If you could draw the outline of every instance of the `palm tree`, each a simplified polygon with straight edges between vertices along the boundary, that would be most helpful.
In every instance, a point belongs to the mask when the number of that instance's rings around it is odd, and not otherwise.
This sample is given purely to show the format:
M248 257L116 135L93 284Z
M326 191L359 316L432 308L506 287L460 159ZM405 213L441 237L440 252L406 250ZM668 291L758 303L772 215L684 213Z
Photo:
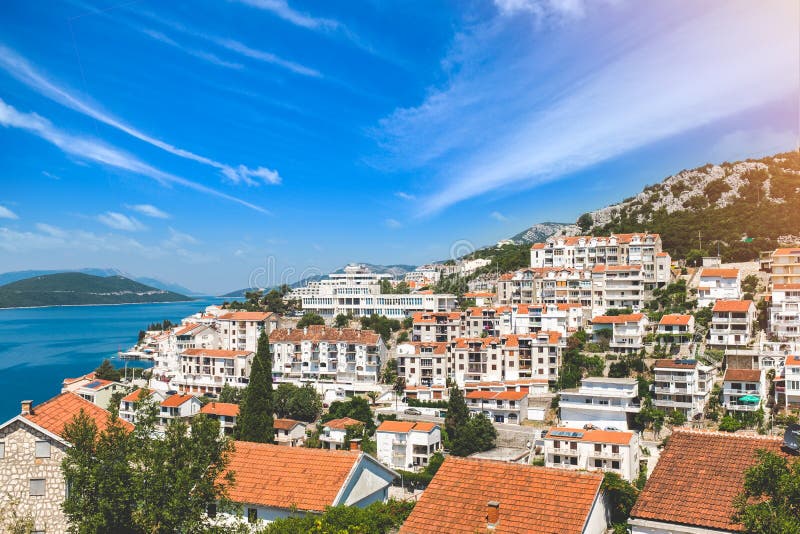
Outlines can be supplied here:
M375 405L378 397L379 397L380 393L377 391L369 391L366 393L366 397L370 399L372 405Z
M406 386L406 382L404 377L398 376L395 380L393 386L393 390L395 394L396 408L396 413L398 409L398 402L399 398L405 390Z

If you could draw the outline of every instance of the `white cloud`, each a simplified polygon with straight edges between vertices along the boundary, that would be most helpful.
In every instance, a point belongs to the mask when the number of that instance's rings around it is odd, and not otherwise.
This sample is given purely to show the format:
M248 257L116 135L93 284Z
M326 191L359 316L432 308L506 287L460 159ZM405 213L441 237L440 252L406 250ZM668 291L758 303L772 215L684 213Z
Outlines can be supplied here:
M61 228L44 223L37 223L35 226L39 231L52 237L61 238L67 237L67 233Z
M570 17L579 18L584 16L586 11L589 0L494 0L495 5L502 14L509 15L520 13L532 14L538 18L555 17Z
M66 107L83 114L139 140L158 148L173 155L209 166L218 170L235 183L242 182L253 186L259 182L251 178L250 174L258 172L262 167L253 170L241 165L237 167L222 163L209 158L178 147L155 138L125 123L74 95L64 88L58 86L34 68L26 59L7 47L0 45L0 67L16 79L48 98Z
M709 149L709 162L731 161L744 158L758 158L788 150L797 146L800 139L800 131L777 131L769 128L750 130L738 130L730 132L724 136Z
M18 219L18 215L8 208L1 205L0 206L0 219Z
M280 18L300 27L311 29L333 29L341 26L336 20L315 17L300 12L290 7L285 0L240 0L241 3L263 10L268 11L272 13Z
M169 227L169 238L163 242L165 246L172 247L188 244L198 244L199 242L196 238L189 234L178 231L171 227Z
M276 185L281 183L281 178L277 171L261 167L254 169L249 169L246 167L240 165L238 169L231 169L222 172L234 182L240 179L244 179L245 182L249 184L253 184L260 181L266 184Z
M112 228L124 231L136 231L143 230L145 227L138 220L133 217L127 216L123 214L115 212L106 212L106 213L98 215L97 218L100 222Z
M171 218L169 214L152 205L148 204L138 204L136 205L127 205L126 207L141 214L149 217L162 219L166 219Z
M506 222L510 219L498 211L494 211L490 213L490 217L500 222Z
M631 19L614 39L596 41L599 48L587 57L584 42L594 37L577 26L565 36L546 35L566 40L558 50L565 56L552 58L553 49L531 42L530 32L522 36L514 18L501 16L460 36L443 64L452 66L446 87L432 88L418 107L399 109L380 123L379 142L392 153L394 166L431 169L431 183L442 184L421 201L421 214L429 214L491 191L519 191L591 166L633 150L798 94L799 88L797 35L798 3L778 3L769 11L746 1L732 1L704 7L691 17L675 17L660 30L652 24L653 11L645 9L623 13ZM581 22L600 35L605 29L590 16ZM581 43L567 41L574 35L581 35ZM556 67L560 76L551 76Z
M393 229L398 229L402 227L402 223L399 221L395 219L391 218L387 218L384 222L387 227Z
M412 200L416 199L416 196L405 192L400 191L395 193L395 196L404 200Z
M182 45L163 33L158 31L147 28L141 28L140 32L155 40L168 45L181 51L189 55L200 59L215 65L230 69L239 70L244 68L243 64L226 61L212 53L200 50L190 47Z
M238 198L175 175L160 170L114 147L93 139L68 134L57 128L48 120L35 113L26 113L20 112L0 99L0 125L22 129L34 134L56 146L64 152L81 160L91 161L151 178L164 185L180 185L207 194L235 202L262 213L268 213L265 209Z
M61 177L47 171L42 171L42 175L46 177L50 178L54 180L61 180Z
M311 77L321 77L321 73L316 70L291 61L283 59L272 53L254 49L238 41L230 39L226 39L212 38L218 45L249 58L279 66L298 74Z

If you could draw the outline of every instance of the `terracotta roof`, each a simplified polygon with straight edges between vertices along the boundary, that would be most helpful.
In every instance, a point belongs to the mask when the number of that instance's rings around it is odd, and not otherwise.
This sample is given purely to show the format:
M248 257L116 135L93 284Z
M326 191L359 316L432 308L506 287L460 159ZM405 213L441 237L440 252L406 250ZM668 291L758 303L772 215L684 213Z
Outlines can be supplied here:
M790 355L786 357L785 365L794 366L800 366L800 356L794 355Z
M415 426L415 422L409 421L388 421L388 420L381 423L381 424L376 431L379 432L406 433L412 430Z
M601 272L632 271L637 271L641 270L641 265L613 265L597 264L592 268L592 272L601 273Z
M256 321L260 322L265 320L270 317L273 313L261 312L232 312L219 316L217 320L245 321Z
M294 428L298 425L305 425L305 423L291 419L283 419L279 418L273 420L273 428L279 430L290 430Z
M487 531L487 502L494 501L499 502L499 521L493 531L498 534L536 531L540 534L556 533L560 534L581 533L599 493L602 475L595 473L589 473L486 460L451 457L446 459L428 487L419 499L412 512L400 530L401 534L475 533Z
M412 431L429 432L440 426L438 424L431 422L427 422L419 421L421 422L416 422L412 430Z
M316 343L323 341L328 342L339 342L377 344L380 338L378 334L371 330L365 330L346 328L340 329L329 327L322 325L310 325L305 332L303 328L285 329L278 329L273 331L270 336L270 342L290 342L299 343L303 341L310 341Z
M464 294L465 299L466 298L489 298L494 297L497 295L495 293L489 292L483 292L477 291L475 292L469 292Z
M106 429L109 412L73 393L66 392L59 395L33 408L32 413L22 417L54 434L61 436L63 432L65 424L69 423L82 409L95 423L100 432ZM123 420L119 420L126 429L132 429L133 425Z
M461 312L414 312L412 315L412 319L413 323L428 324L435 324L438 318L443 318L451 321L456 320L460 320L461 316Z
M94 370L91 372L86 374L82 376L74 378L64 378L62 382L64 386L77 382L84 380L94 380L95 374Z
M553 427L549 429L545 439L550 439L564 441L577 441L595 443L604 443L622 445L629 445L634 436L634 432L618 431L594 430L575 429L570 428ZM565 432L581 433L581 437L574 437L554 435L551 433L560 431Z
M664 325L687 325L690 323L692 316L690 315L674 314L668 314L663 316L659 322L659 324Z
M703 268L700 275L702 279L702 277L729 278L738 278L739 274L739 270L734 268L727 269L723 268Z
M527 397L528 393L524 391L520 391L508 390L499 392L482 390L477 390L475 391L471 391L465 395L467 399L498 400L520 400Z
M760 448L781 454L781 438L758 436L746 436L727 433L687 431L676 428L631 513L630 517L730 531L742 531L742 526L731 522L733 499L742 491L745 469L757 463L756 452Z
M481 348L485 348L491 344L495 344L499 343L499 338L488 336L484 338L457 338L453 341L456 349L465 349L469 348L471 344L476 344L481 346Z
M348 417L343 418L331 420L324 424L323 426L333 429L337 429L344 430L349 427L357 425L361 425L365 424L361 421L353 419Z
M800 255L800 248L779 248L774 251L773 255L775 256L788 255Z
M640 313L635 313L633 314L623 314L615 316L602 315L594 317L591 321L594 324L620 324L630 322L638 322L645 316Z
M409 344L415 347L415 355L426 354L431 354L431 352L422 353L421 348L431 348L433 354L437 354L441 355L446 353L447 342L409 342ZM400 355L403 356L408 356L406 355Z
M115 383L111 380L99 379L95 379L89 383L82 386L79 388L82 389L99 390L104 388Z
M246 356L254 353L252 351L240 350L211 349L195 348L191 348L183 351L182 354L189 356L203 356L217 358L235 358L241 356Z
M694 369L698 363L694 360L681 360L663 359L659 359L655 361L654 368L663 368L686 369Z
M658 257L665 257L669 256L669 254L665 252L660 252L655 255Z
M239 405L232 403L210 402L201 408L200 413L212 415L235 417L239 415Z
M723 381L736 381L759 382L761 379L761 375L762 371L758 369L732 369L728 368L724 376Z
M188 323L178 330L175 331L175 335L178 336L182 335L189 332L199 326L200 325L192 323Z
M346 451L335 451L297 447L291 447L236 441L228 467L234 474L235 482L228 492L231 500L238 503L253 504L283 509L295 508L301 511L322 512L327 505L331 507L361 455Z
M714 312L747 312L753 303L751 300L717 300L712 310Z
M161 406L166 407L177 407L182 405L186 402L194 398L196 398L191 395L178 393L166 398L165 400L161 402Z
M138 402L142 400L142 396L149 396L153 391L147 388L140 388L130 393L121 399L121 401L128 402Z
M774 284L773 290L799 290L800 288L800 283L786 283L782 284Z

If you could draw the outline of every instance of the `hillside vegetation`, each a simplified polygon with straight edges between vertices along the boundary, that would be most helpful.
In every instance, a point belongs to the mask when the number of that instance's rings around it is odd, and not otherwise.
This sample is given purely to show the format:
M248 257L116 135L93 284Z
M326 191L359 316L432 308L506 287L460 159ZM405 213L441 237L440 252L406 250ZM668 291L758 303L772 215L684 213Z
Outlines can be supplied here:
M65 305L145 303L188 301L190 298L181 294L159 289L133 281L121 276L112 276L104 277L74 272L37 276L0 286L0 308Z

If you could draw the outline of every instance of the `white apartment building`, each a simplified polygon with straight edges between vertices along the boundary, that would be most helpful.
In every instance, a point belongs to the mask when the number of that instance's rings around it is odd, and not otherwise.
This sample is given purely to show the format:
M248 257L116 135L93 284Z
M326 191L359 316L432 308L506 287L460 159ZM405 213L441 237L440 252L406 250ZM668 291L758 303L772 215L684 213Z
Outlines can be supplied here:
M404 281L410 284L414 283L419 286L432 285L438 282L441 277L440 271L433 266L420 266L413 271L409 272L404 275Z
M715 348L740 347L749 345L754 339L753 323L756 319L756 306L751 300L734 300L728 301L718 300L712 309L713 313L709 331L709 345Z
M290 419L283 419L279 418L274 420L273 425L275 436L275 444L284 446L295 447L302 447L305 441L307 425L303 422Z
M611 428L619 430L628 430L630 421L635 414L641 411L640 401L638 395L638 383L636 379L628 378L587 377L581 380L581 384L579 388L560 391L559 409L560 413L559 417L560 423L565 426L581 428L586 425L592 425L602 428Z
M511 307L507 306L499 307L469 307L464 314L462 321L462 333L463 337L476 337L489 336L498 337L502 335L510 333L512 329L512 318Z
M786 358L784 370L784 406L786 410L800 411L800 357L795 355L791 355Z
M517 334L528 334L543 331L555 331L566 337L584 326L584 315L582 306L578 303L563 303L561 304L519 304L511 305L512 314L511 325L511 332Z
M536 302L537 298L536 289L534 280L539 269L532 269L528 268L513 272L501 274L497 282L497 304L502 305L523 304Z
M566 347L566 338L559 331L547 331L543 330L532 334L508 334L501 338L502 367L500 380L505 381L511 380L540 379L555 382L558 378L558 373L563 352ZM481 380L495 380L493 372Z
M219 316L216 320L220 338L221 348L228 350L235 350L256 352L258 339L263 331L270 333L272 329L276 328L278 319L275 314L263 312L234 312Z
M71 391L86 400L106 410L109 409L109 405L113 394L119 391L123 391L125 387L122 383L99 379L95 379L87 383L81 385ZM62 389L62 392L68 391L68 389Z
M381 337L373 331L347 328L339 329L316 324L302 329L279 329L274 331L270 338L270 345L273 358L273 375L277 377L308 380L327 380L341 382L358 382L377 383L381 363L386 358L387 352L386 347Z
M136 423L136 415L140 402L146 398L154 395L154 403L159 404L166 399L167 395L160 391L144 388L140 388L130 393L121 399L119 409L119 416L121 419L134 424Z
M683 344L691 342L694 337L695 331L695 319L693 315L677 314L665 314L659 321L656 332L657 337L664 342Z
M766 372L762 369L735 369L727 368L723 379L722 394L722 401L724 408L728 411L756 411L765 403L768 393L766 383Z
M800 343L800 283L794 284L779 283L774 285L772 290L771 305L769 311L769 331L775 338L793 343Z
M545 467L551 467L591 471L614 472L628 482L633 482L639 474L640 448L638 434L633 432L597 430L591 429L552 427L545 436L544 445Z
M404 397L410 399L414 399L422 401L430 401L449 400L449 389L444 385L440 385L438 386L406 386L403 393Z
M646 279L642 265L605 265L599 264L592 267L592 288L593 292L592 307L592 316L604 315L610 309L622 309L629 308L636 313L644 308L646 296Z
M583 270L561 267L563 268L541 268L534 278L535 292L536 299L529 302L538 302L549 304L578 303L584 306L591 306L593 290L591 270Z
M500 338L495 337L475 338L464 337L453 340L448 346L449 363L451 376L461 388L466 381L499 381L503 379L503 358Z
M532 378L523 379L496 381L466 382L463 389L465 394L475 391L481 391L502 392L507 391L524 392L531 396L546 394L548 390L549 383L546 379Z
M741 281L741 277L739 269L727 268L704 268L701 270L698 287L698 307L706 307L713 304L718 300L739 300L742 298Z
M497 296L495 292L487 291L477 291L473 291L467 292L463 295L465 299L473 299L477 307L490 307L494 306Z
M327 279L312 283L305 287L293 290L286 298L300 300L304 310L316 313L327 318L332 318L339 314L351 315L355 317L368 316L375 314L395 318L402 318L419 311L438 312L447 312L455 309L456 296L448 294L434 294L429 291L422 291L406 294L381 294L381 281L391 279L391 275L372 273L364 265L348 265L343 273L331 273Z
M652 403L658 408L666 411L679 410L691 420L695 415L702 413L710 396L717 370L712 366L703 365L695 360L678 360L662 359L656 361L654 366L655 380L655 397Z
M244 388L249 383L250 369L254 355L254 351L244 350L200 349L188 349L180 354L180 371L170 382L173 387L181 392L201 394L209 393L216 394L220 393L224 385L240 388Z
M412 341L417 342L448 342L458 337L463 337L462 326L462 316L461 312L456 311L454 312L416 312L412 314Z
M342 418L329 421L323 425L323 430L319 437L320 440L323 444L323 448L334 450L344 449L345 445L347 430L349 428L360 426L365 424L363 422L347 417Z
M225 403L213 401L203 405L199 413L203 414L218 421L220 425L220 433L223 435L232 435L237 422L239 411L239 405L232 403Z
M176 346L178 352L182 352L187 349L202 348L208 348L212 349L221 348L221 339L214 325L210 324L187 323L175 329L174 333Z
M378 461L391 468L417 471L427 466L432 456L442 449L441 429L438 424L429 422L391 421L384 421L375 432Z
M774 287L777 284L800 284L800 248L780 248L775 250L772 254L770 281Z
M179 419L187 419L192 417L199 413L203 405L196 396L183 393L180 393L169 396L160 403L159 417L159 422L162 427L168 425L171 421Z
M411 342L399 344L396 349L397 371L399 376L403 377L408 386L444 386L449 373L447 342Z
M610 316L602 315L594 317L591 321L592 329L592 338L595 343L600 342L602 338L607 336L609 340L609 346L612 351L620 353L630 353L637 352L644 347L644 340L650 322L646 315L639 313Z
M495 391L475 390L466 394L465 399L471 414L484 414L494 423L520 424L527 419L528 409L528 392L508 390L499 392Z

